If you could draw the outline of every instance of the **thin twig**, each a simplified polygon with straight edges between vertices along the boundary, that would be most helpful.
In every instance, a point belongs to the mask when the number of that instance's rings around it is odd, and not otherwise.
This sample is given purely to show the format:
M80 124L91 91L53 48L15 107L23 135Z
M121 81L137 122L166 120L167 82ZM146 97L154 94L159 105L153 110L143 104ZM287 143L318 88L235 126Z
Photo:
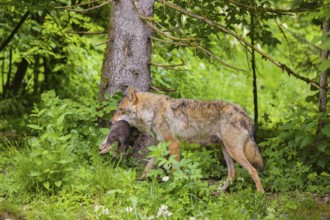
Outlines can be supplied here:
M223 61L218 57L210 51L203 47L199 45L197 45L196 48L200 49L202 51L206 54L213 58L214 59L218 62L225 66L239 71L245 72L247 72L243 69L238 68L226 63Z
M220 63L225 66L236 70L245 72L245 70L243 69L238 68L226 63L223 61L218 57L210 51L200 45L196 44L188 44L179 42L175 42L171 41L171 42L164 40L158 38L152 37L152 39L168 44L172 44L180 46L194 47L200 50L206 54L213 58Z
M173 70L178 71L188 71L185 69L176 69L176 67L184 66L185 64L186 63L178 64L168 65L160 64L156 64L151 62L147 63L153 66L159 67L165 69Z
M66 9L70 11L82 13L92 10L102 7L110 2L111 1L107 1L99 5L95 6L91 8L83 9L79 10L73 9Z
M318 11L319 9L320 8L314 9L309 9L305 8L299 9L275 9L267 7L254 6L248 5L238 2L237 2L233 0L229 0L229 2L238 6L246 9L252 11L266 12L275 13L279 13L283 14L288 13L300 13L310 11Z
M180 42L171 41L167 41L159 38L153 37L151 37L151 39L162 42L162 43L171 44L179 46L189 46L189 44Z
M101 45L109 42L111 40L109 39L105 41L98 44L96 44L96 46L100 46Z
M102 31L96 32L92 32L78 31L69 31L66 33L72 34L76 34L91 35L99 35L108 34L105 32L100 32Z
M291 75L298 79L299 79L319 89L320 89L320 87L318 83L311 80L310 79L300 75L295 72L284 64L280 62L279 62L274 59L257 47L253 45L235 32L231 30L228 29L222 25L219 24L213 21L196 14L193 13L175 4L169 2L165 0L158 0L165 5L178 11L184 14L186 14L192 17L202 21L207 24L208 24L216 28L222 32L230 35L237 39L239 41L240 41L245 45L251 48L252 48L264 58L268 60L275 65L280 68L284 71L290 76Z
M102 0L95 0L93 1L87 2L73 5L69 6L58 6L54 8L59 9L68 9L73 8L79 6L81 6L94 3L97 2L104 1Z
M151 86L151 89L159 92L176 92L176 89L164 88L160 88L155 86Z

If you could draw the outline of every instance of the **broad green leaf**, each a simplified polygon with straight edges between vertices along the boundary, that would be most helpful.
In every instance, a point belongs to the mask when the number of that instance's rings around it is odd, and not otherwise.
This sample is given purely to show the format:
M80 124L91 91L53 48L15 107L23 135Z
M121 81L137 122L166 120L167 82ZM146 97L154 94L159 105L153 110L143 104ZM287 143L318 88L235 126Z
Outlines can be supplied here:
M322 172L321 175L321 176L325 176L330 177L330 174L326 172Z
M41 174L41 173L37 171L35 172L30 172L30 174L28 175L32 176L37 177L35 176L40 176Z
M327 162L327 161L324 157L317 160L317 165L323 168L325 168L325 166Z
M302 148L314 142L315 138L315 137L311 135L306 135L308 136L305 136L302 140L300 144L300 148Z
M321 133L327 136L328 137L330 137L330 125L328 125L326 126L321 129Z
M35 157L41 155L41 152L38 150L34 150L30 153L30 157Z
M58 124L56 125L60 125L63 121L65 117L65 114L63 114L58 118L56 123Z
M324 71L330 68L330 59L323 61L319 66L320 71Z
M111 129L105 128L100 128L101 133L105 135L109 134L110 130Z
M321 152L325 152L326 148L327 148L327 144L323 143L323 144L318 145L318 150Z
M27 126L33 129L40 130L42 130L42 127L39 126L34 124L31 124L27 125Z
M50 187L50 183L48 182L44 182L43 185L47 190L51 189L48 187Z
M55 184L58 188L59 187L62 185L62 181L58 180L60 181L56 181Z
M49 173L50 172L50 168L49 170L48 168L44 170L43 173Z

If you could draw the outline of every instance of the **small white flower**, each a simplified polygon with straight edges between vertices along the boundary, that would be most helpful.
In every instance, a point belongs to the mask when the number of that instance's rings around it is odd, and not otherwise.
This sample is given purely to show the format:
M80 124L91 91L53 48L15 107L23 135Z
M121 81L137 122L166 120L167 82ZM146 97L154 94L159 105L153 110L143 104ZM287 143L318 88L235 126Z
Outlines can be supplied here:
M128 206L127 208L126 206L126 211L127 213L131 213L133 210L133 208Z
M173 214L168 210L168 206L164 205L162 205L159 209L157 213L157 217L161 217L162 216L167 217L165 216L170 216Z
M95 205L94 207L94 211L98 213L100 215L109 215L110 213L109 209L104 207L104 206L99 205Z
M164 212L164 216L172 216L173 213L172 213L167 210Z
M110 215L108 214L110 213L108 208L106 208L102 210L102 214L106 215Z
M94 211L97 212L98 212L99 209L102 208L101 206L97 205L94 206Z
M151 220L155 218L152 214L151 216L147 218L147 220Z
M196 218L192 216L188 219L191 220L196 220Z
M167 176L165 176L161 179L165 182L169 180L169 177Z

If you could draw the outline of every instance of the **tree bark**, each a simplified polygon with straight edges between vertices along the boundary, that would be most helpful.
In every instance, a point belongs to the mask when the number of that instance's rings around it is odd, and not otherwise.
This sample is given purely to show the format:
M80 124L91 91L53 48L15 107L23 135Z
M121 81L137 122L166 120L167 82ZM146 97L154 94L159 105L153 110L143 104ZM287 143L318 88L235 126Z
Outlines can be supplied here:
M117 0L112 2L109 32L108 38L109 38L105 55L101 80L99 97L102 101L106 92L111 96L117 92L121 92L125 94L128 87L132 86L139 91L145 91L149 90L151 83L150 67L151 47L151 40L152 30L140 17L133 4L133 0ZM154 0L141 0L137 2L139 8L143 14L143 16L149 17L153 17L153 8Z
M116 0L112 1L107 48L105 52L99 95L100 100L104 99L105 94L112 96L119 91L126 95L128 87L132 86L138 91L148 91L151 85L150 62L151 64L152 29L141 19L137 10L134 4L134 0ZM145 161L145 156L149 150L145 147L155 144L150 136L140 134L133 146L134 150L132 156L137 159ZM153 17L153 8L154 0L135 0L142 16L149 17Z
M319 112L322 113L326 113L327 95L327 76L329 73L329 69L327 69L320 74L320 84L319 103ZM329 19L325 19L322 26L322 30L324 37L329 31L330 21ZM323 60L327 60L328 59L329 51L328 49L322 49L321 55L321 59ZM324 122L321 118L318 125L318 133L324 125Z

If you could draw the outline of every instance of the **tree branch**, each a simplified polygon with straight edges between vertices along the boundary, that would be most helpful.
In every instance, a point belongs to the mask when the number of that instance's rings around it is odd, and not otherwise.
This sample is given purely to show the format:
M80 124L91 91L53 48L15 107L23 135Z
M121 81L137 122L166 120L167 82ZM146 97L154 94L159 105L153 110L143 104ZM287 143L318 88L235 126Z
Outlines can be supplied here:
M1 43L0 48L0 53L3 50L12 39L16 33L17 33L19 29L25 21L29 15L29 11L26 11L25 13L19 22L8 37Z
M316 11L319 9L311 9L307 8L297 9L275 9L267 7L253 6L244 4L233 0L229 0L229 2L242 8L244 8L250 11L266 12L275 13L279 13L283 14L290 13L300 13L308 11Z
M75 34L90 35L100 35L107 34L106 32L98 31L94 32L82 31L69 31L66 33L71 34Z
M110 0L105 2L104 2L101 4L90 8L78 10L69 8L67 10L75 12L83 13L88 11L96 9L102 7L110 2Z
M195 47L199 49L216 60L218 62L225 66L239 71L243 71L244 72L245 70L235 67L226 63L219 58L210 51L201 46L200 44L196 42L198 40L194 38L178 38L170 35L166 33L157 27L151 22L155 20L152 18L143 16L135 0L132 0L140 18L144 20L151 28L159 34L165 37L175 41L183 41L187 43L182 43L163 41L165 43L174 44L184 46L190 46ZM161 39L153 38L154 39L160 40Z
M264 58L268 60L276 66L280 68L286 72L289 76L291 75L298 79L299 79L319 89L320 89L320 87L318 83L311 80L310 79L300 75L294 71L284 64L277 61L261 50L258 47L254 46L249 42L235 32L228 29L226 27L206 18L199 15L193 13L175 4L169 2L165 0L157 0L159 1L165 5L178 11L182 13L190 16L199 20L216 28L222 32L230 35L237 39L237 40L241 42L246 46L254 49L254 51L258 53Z
M153 63L151 62L147 63L153 66L159 67L164 69L168 69L178 71L187 71L187 69L177 69L176 67L186 66L185 65L185 63L184 62L180 64L166 65Z
M225 66L236 70L239 71L245 72L245 70L243 69L238 68L228 64L223 61L218 57L210 51L200 45L195 43L187 44L188 43L174 42L172 40L172 42L164 40L158 38L152 37L152 39L168 44L178 45L179 46L194 47L200 50L206 54L213 58L218 62Z
M81 6L94 3L97 2L103 1L101 0L92 0L94 1L86 2L82 3L68 6L58 6L54 8L59 9L69 9L74 7Z

